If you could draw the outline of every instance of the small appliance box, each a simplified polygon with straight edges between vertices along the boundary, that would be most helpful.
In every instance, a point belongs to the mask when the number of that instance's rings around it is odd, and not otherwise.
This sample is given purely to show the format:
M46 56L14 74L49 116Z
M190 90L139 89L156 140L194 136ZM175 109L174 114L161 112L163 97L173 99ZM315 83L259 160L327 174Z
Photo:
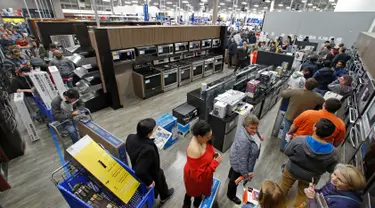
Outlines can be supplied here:
M48 68L51 75L58 91L59 95L64 99L63 97L63 93L67 90L66 86L65 86L61 76L56 66L49 66Z
M43 82L46 88L51 99L52 100L58 95L55 87L51 79L50 78L48 73L46 72L40 71L42 72L36 72L37 75L41 77L40 78Z
M185 125L192 121L192 120L198 116L198 112L197 108L186 103L183 104L173 109L173 116L177 118L177 122L183 125Z
M35 141L40 139L39 135L38 135L34 124L30 116L30 114L25 104L24 97L24 93L22 92L18 93L15 93L14 96L14 102L19 113L23 123L27 131L29 138L30 136L31 141Z
M165 114L156 119L155 119L157 124L169 132L172 133L172 137L167 142L164 146L164 149L166 149L176 142L178 137L177 130L177 119L173 116L171 114L167 113L168 114Z
M252 98L253 98L256 93L257 87L260 83L260 81L258 80L250 80L247 84L247 88L248 96Z
M179 137L183 138L187 138L190 135L192 126L199 120L199 117L197 117L194 119L189 123L185 125L183 125L179 123L178 124L177 132Z
M51 109L51 103L52 99L51 99L49 94L43 82L40 78L40 77L33 73L30 73L28 74L39 95L47 108L50 109Z

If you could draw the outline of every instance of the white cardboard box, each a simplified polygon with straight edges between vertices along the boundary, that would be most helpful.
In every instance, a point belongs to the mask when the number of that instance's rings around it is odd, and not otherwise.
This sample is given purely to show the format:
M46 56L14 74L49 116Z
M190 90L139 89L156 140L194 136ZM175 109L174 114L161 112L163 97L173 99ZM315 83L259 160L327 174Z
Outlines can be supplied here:
M14 93L14 102L16 105L18 112L27 131L29 138L30 136L31 141L35 141L40 139L39 135L38 135L34 124L30 116L30 113L27 108L25 103L24 96L24 92Z
M50 78L48 73L46 72L40 71L42 72L36 72L34 73L38 75L36 76L40 76L40 78L44 84L51 99L52 101L56 96L57 98L58 94L52 81Z
M52 100L43 82L40 77L39 75L38 77L36 73L28 73L29 76L32 82L38 93L45 105L48 109L51 109L51 102Z
M53 79L58 92L61 98L64 100L64 98L63 93L67 90L66 86L65 86L61 76L56 66L50 66L48 67L50 74L51 74Z

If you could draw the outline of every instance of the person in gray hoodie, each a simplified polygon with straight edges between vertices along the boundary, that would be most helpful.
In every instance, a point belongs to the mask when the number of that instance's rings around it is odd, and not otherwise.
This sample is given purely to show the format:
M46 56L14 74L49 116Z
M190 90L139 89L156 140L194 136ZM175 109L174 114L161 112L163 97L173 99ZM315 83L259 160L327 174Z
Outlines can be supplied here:
M63 78L69 78L72 74L75 69L75 66L73 62L67 58L63 57L62 51L56 50L52 54L56 57L50 61L50 66L56 66L58 69L60 73Z
M340 77L339 78L328 85L328 89L333 92L337 94L342 95L344 99L352 94L353 90L352 85L353 78L349 75L345 75Z
M322 174L326 172L333 173L335 166L338 162L338 153L334 146L326 141L325 138L329 137L335 130L335 126L329 119L322 118L313 126L314 132L312 136L299 136L291 140L286 146L284 151L285 155L289 157L289 159L283 172L281 184L281 188L286 197L287 196L294 183L298 180L298 190L295 203L296 208L308 199L304 193L304 189L308 187L310 182L317 184Z
M244 180L251 180L253 176L253 172L255 165L257 159L260 153L260 144L263 139L259 134L257 130L259 123L259 119L254 115L250 114L244 119L243 124L237 131L234 141L231 147L230 154L230 160L231 168L228 175L229 179L227 197L236 204L241 204L241 200L236 196L237 185L236 180L242 176Z

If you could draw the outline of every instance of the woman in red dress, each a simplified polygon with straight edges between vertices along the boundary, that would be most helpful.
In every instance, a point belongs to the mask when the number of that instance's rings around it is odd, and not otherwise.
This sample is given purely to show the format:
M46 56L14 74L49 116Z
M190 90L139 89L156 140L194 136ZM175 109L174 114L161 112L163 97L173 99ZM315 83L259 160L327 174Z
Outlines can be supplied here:
M184 168L184 180L186 191L183 208L190 208L191 204L191 197L194 197L194 201L193 203L194 207L199 207L203 196L210 196L211 192L211 188L213 180L213 175L218 165L222 162L223 158L222 156L215 152L214 148L211 141L212 133L211 129L208 123L204 121L198 121L192 128L193 137L187 149L187 161Z

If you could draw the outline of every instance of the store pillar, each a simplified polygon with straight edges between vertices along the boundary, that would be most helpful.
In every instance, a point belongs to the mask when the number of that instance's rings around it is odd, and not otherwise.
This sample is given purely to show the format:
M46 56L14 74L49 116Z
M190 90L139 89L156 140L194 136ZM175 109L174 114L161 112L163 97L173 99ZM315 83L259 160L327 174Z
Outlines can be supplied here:
M213 0L213 9L212 20L212 24L215 25L218 19L217 16L218 18L218 0Z
M338 0L335 10L335 12L375 12L375 1L373 0L354 0L356 1L350 0Z
M62 9L60 0L51 0L54 13L56 19L64 19L64 15Z

